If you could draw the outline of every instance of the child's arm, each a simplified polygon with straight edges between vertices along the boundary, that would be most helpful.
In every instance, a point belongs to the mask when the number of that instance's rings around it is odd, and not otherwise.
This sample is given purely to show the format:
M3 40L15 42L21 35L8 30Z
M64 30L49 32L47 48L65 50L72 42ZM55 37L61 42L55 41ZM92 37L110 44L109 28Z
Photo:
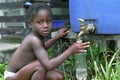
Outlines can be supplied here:
M67 35L69 31L68 30L67 28L63 28L59 30L55 37L54 37L46 42L45 43L45 48L47 49L51 47L55 42L61 38L62 38L66 35Z
M69 56L75 53L85 52L87 51L83 49L85 49L90 46L87 46L90 44L88 42L84 43L76 43L78 42L75 43L71 46L65 51L63 53L56 57L52 59L49 59L47 51L46 51L42 45L42 42L40 40L34 39L32 42L31 46L36 56L39 61L46 69L47 70L51 70L57 67L63 63Z

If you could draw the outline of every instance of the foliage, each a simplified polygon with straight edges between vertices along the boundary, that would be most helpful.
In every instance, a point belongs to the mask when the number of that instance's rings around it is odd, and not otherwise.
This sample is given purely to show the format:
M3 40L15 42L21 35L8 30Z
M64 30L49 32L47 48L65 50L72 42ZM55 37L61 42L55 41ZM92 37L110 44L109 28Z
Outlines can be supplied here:
M64 76L65 80L76 80L75 73L75 62L74 64L75 61L74 56L72 56L66 60L59 68L62 72L63 71Z
M3 62L5 63L0 63L0 80L3 80L3 75L5 70L7 66L7 62Z
M87 79L92 80L120 80L120 76L119 78L120 73L119 58L120 60L119 54L118 56L119 50L116 50L116 52L113 52L108 50L104 52L100 52L100 48L98 44L99 43L95 43L91 46L90 46L89 50L88 54L89 53L87 57L88 57L87 60L88 58L87 62L88 60L87 64L88 62L88 68L89 78Z
M58 67L59 70L63 72L65 80L76 80L75 73L75 65L74 61L75 63L74 55L70 57L66 60L64 62L61 66ZM59 40L52 48L53 49L48 50L48 52L51 56L49 57L54 57L60 54L70 46L74 41L75 40L65 39L61 39L63 40Z

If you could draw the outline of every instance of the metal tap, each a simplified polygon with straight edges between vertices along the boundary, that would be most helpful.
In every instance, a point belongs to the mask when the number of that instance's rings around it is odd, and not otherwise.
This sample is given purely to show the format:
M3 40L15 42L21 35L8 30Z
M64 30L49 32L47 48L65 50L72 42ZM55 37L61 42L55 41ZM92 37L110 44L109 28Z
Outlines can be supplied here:
M77 37L77 39L80 39L81 37L81 35L85 34L86 29L85 31L84 20L82 19L78 19L80 22L80 32Z
M85 28L84 21L83 19L78 19L80 22L80 32L78 33L77 40L81 40L81 36L85 34L89 34L94 32L95 28L92 22L91 24L91 21L87 20L88 22L87 28L86 26Z

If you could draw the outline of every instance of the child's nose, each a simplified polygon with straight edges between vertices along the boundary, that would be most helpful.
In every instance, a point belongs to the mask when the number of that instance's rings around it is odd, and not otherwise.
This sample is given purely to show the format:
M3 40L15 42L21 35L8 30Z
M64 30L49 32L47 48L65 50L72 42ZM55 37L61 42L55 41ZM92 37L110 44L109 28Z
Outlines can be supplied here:
M47 22L45 22L43 23L44 27L47 27Z

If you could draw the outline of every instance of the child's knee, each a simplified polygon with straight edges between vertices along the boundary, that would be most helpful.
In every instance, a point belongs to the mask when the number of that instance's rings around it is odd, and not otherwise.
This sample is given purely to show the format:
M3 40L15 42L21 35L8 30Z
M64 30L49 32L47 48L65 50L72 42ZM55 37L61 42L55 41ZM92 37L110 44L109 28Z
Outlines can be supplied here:
M64 80L64 76L62 72L59 72L56 74L57 80Z
M47 80L64 80L64 76L62 72L56 71L51 71L47 74L47 78L46 76Z
M46 71L44 67L41 65L40 64L38 61L34 66L36 67L33 67L35 71L42 71L40 72L45 71Z
M45 71L45 68L44 68L40 66L36 66L35 69L38 71Z
M31 80L40 80L44 80L46 73L46 72L45 68L44 68L40 66L35 66L34 69L35 69L33 74L32 75ZM38 79L38 78L39 78L40 79Z

